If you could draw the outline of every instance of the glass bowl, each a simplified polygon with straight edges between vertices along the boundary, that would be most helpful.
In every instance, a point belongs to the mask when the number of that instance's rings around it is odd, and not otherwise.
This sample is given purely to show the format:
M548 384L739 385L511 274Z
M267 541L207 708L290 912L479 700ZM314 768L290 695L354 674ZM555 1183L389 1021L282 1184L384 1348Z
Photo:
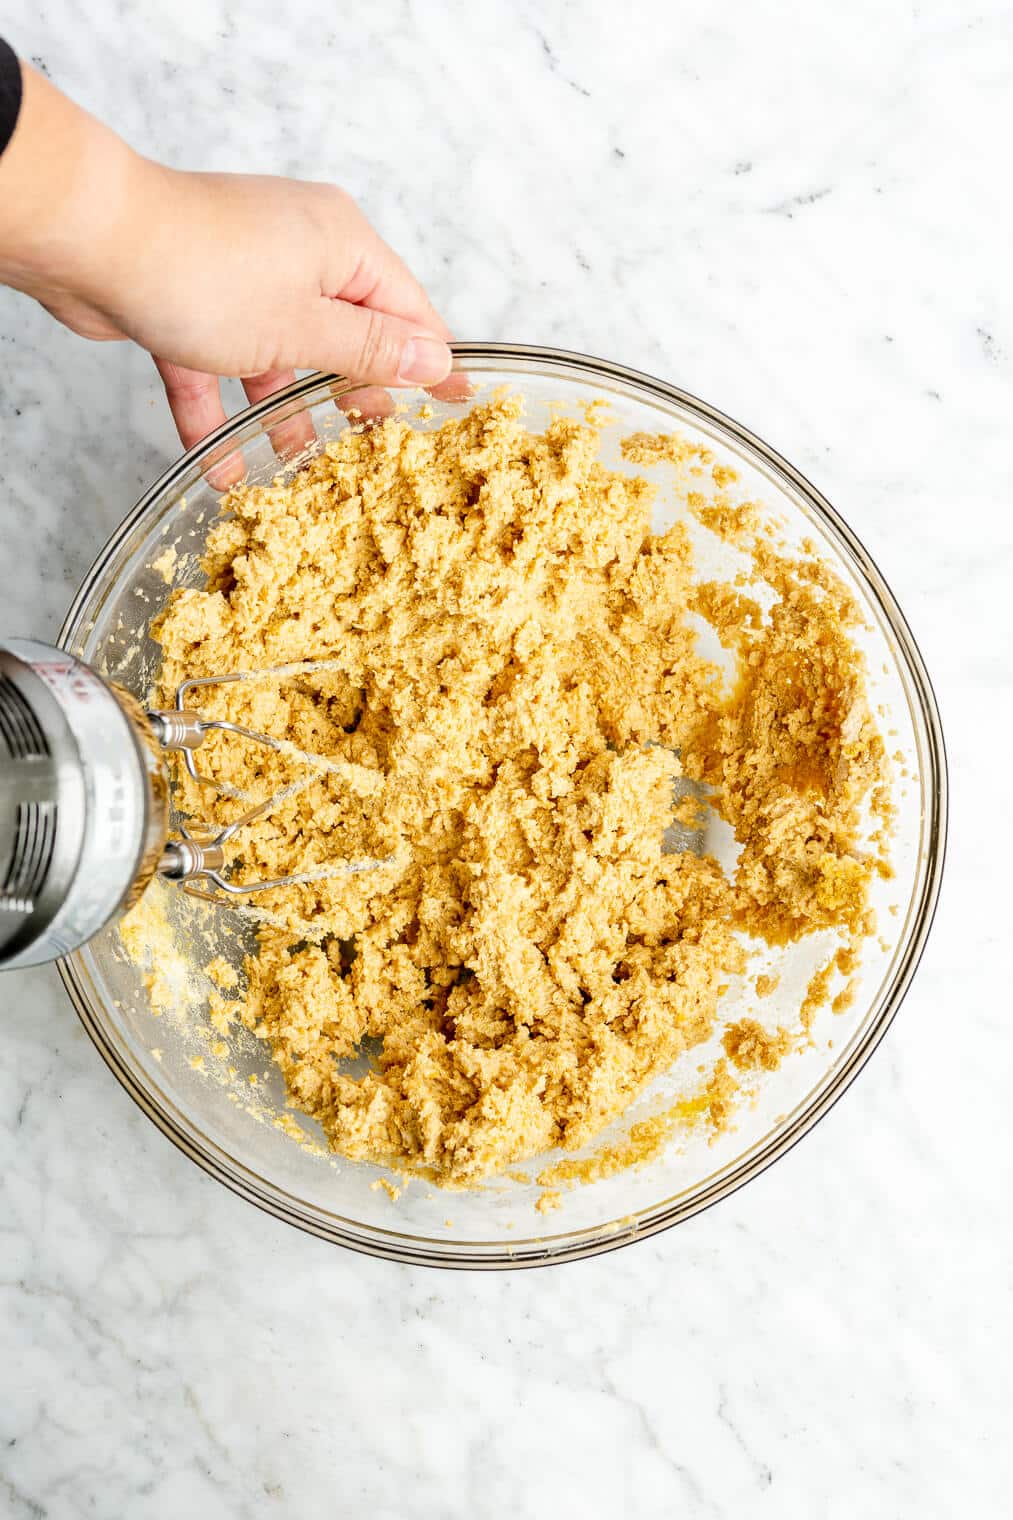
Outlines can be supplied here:
M657 1160L566 1192L559 1212L537 1213L538 1183L504 1178L472 1192L449 1192L414 1180L395 1204L382 1185L384 1169L329 1155L311 1121L284 1109L282 1083L262 1044L244 1031L227 1055L232 1076L210 1070L205 1005L182 997L178 1013L154 1018L138 967L124 957L115 924L61 964L62 977L87 1031L121 1084L165 1134L208 1173L260 1207L309 1232L369 1254L447 1267L517 1267L559 1262L618 1247L687 1219L747 1182L799 1140L843 1093L884 1035L910 983L929 930L942 872L946 811L946 773L942 734L930 682L903 615L875 564L836 512L798 472L744 428L688 394L650 377L582 355L500 344L459 344L455 362L485 392L503 384L523 394L529 425L540 428L554 411L605 399L611 416L602 438L605 463L623 469L618 440L630 432L677 430L738 471L742 489L782 520L789 543L810 538L853 590L869 620L864 640L874 709L878 706L890 746L904 755L909 776L896 784L895 878L874 888L880 935L866 941L858 1000L844 1016L821 1011L810 1047L767 1075L731 1130L712 1141L694 1130L678 1131ZM200 585L199 553L226 479L237 472L237 450L252 481L265 481L279 472L278 440L305 437L307 419L324 441L349 424L335 398L348 405L348 382L318 373L248 409L174 464L148 491L106 545L74 600L60 642L143 698L158 667L158 651L146 631L175 584ZM765 1005L764 1018L792 1022L820 953L810 942L778 955L779 987ZM665 1107L719 1047L694 1049L592 1146L624 1136L630 1124ZM200 934L222 909L196 907L176 889L161 887L179 935ZM398 396L428 428L465 406L406 391ZM682 511L670 477L655 469L659 495L654 527L663 530ZM704 573L711 548L697 546Z

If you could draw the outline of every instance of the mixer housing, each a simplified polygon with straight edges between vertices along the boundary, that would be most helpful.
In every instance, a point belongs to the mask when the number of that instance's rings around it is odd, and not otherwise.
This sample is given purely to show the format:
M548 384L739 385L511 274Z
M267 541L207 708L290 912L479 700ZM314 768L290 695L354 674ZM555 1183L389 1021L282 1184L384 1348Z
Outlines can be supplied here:
M169 825L166 778L140 708L77 658L35 640L0 640L0 967L29 966L70 953L136 899L159 865Z

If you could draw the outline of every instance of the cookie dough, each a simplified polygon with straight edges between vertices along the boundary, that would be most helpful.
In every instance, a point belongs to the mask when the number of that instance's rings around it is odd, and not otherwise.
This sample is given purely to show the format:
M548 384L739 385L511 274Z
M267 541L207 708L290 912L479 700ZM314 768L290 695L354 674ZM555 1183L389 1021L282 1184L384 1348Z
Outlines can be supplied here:
M596 422L557 418L540 433L527 429L518 397L500 396L430 430L397 418L347 431L291 479L233 489L206 546L207 589L178 589L157 626L166 691L186 677L295 664L297 672L208 689L208 710L294 745L282 754L216 734L201 749L201 768L254 801L307 774L296 750L323 758L304 787L236 838L231 868L239 881L324 869L369 857L382 865L258 896L258 943L231 998L240 1019L268 1043L295 1105L319 1121L336 1151L467 1185L551 1149L582 1147L683 1053L722 1029L721 1000L732 976L747 969L750 937L775 945L830 927L853 943L869 930L868 884L880 860L860 847L862 808L885 804L883 745L868 707L862 661L849 632L860 616L846 590L814 556L788 557L763 535L755 509L689 500L701 522L748 554L774 603L765 611L748 584L699 583L685 521L657 536L650 526L655 487L636 472L637 464L684 463L689 445L666 436L626 440L627 470L604 467ZM731 877L709 856L663 849L684 775L733 828L741 849ZM176 805L196 818L228 822L248 804L193 785L181 768L175 776ZM736 1065L773 1065L791 1041L742 1024L724 1042ZM711 625L736 665L733 680L699 653L699 619Z

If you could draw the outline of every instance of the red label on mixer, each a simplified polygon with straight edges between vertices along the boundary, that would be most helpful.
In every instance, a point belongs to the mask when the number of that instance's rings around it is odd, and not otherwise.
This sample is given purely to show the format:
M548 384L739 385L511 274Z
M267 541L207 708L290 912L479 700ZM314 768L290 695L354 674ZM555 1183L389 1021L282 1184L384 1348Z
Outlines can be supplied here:
M65 660L32 661L33 669L55 694L83 703L92 701L98 691L103 690L101 682L88 667L69 657Z

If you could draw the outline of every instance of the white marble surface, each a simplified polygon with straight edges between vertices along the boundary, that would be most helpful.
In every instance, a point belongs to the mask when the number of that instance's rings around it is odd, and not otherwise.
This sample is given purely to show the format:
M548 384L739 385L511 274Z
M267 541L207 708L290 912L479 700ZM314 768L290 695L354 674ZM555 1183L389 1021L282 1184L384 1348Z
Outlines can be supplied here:
M1008 972L1013 589L1011 229L1007 189L1013 11L1007 0L895 0L597 4L541 0L278 6L265 0L51 0L6 21L16 46L150 153L184 165L297 173L343 181L422 276L460 335L557 343L651 369L714 402L780 447L844 512L891 579L936 679L951 753L953 803L950 860L939 917L917 982L887 1041L845 1100L791 1156L732 1200L676 1231L608 1257L541 1273L483 1276L408 1270L344 1254L257 1213L196 1171L132 1107L81 1032L53 973L0 981L0 1514L6 1517L484 1517L601 1516L885 1520L1008 1513L1011 1460L1011 1028ZM150 362L121 346L89 347L15 295L0 291L0 624L7 633L54 635L75 585L115 523L175 449Z

